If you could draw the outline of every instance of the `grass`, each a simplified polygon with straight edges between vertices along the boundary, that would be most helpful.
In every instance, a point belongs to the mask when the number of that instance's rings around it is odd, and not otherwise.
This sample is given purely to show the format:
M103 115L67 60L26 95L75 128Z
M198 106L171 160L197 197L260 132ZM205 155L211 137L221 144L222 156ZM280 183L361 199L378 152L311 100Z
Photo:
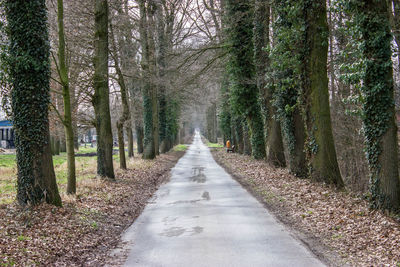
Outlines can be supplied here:
M81 146L80 145L79 152L78 150L77 154L95 153L97 152L97 147L92 147L89 145L85 146L87 147Z
M186 151L188 147L187 145L183 144L178 144L180 145L176 145L173 149L175 151Z
M0 204L10 204L15 200L16 192L16 176L17 172L16 159L16 155L9 154L11 155L0 155ZM76 157L76 166L77 182L94 177L96 172L96 156L92 157ZM57 182L60 188L60 191L65 191L64 189L67 183L67 157L66 153L60 153L62 154L53 156L53 161ZM95 148L82 148L78 153L90 153L97 150Z
M12 203L15 199L16 195L17 171L16 160L16 155L0 155L0 205ZM89 185L95 181L97 164L97 156L88 157L76 156L76 177L78 185L77 184L78 195L83 186ZM58 155L53 156L53 162L58 186L61 193L65 192L67 181L67 156L65 152ZM134 160L128 158L127 151L126 153L126 157L128 168L149 168L152 162L150 161L141 160L138 156L136 148L135 150L135 156ZM97 153L96 147L87 146L86 148L81 146L77 154ZM114 164L114 168L118 168L120 161L118 152L113 155ZM179 145L174 147L173 151L185 151L188 146L186 145ZM117 146L112 149L117 150Z
M11 155L0 155L0 205L12 203L15 199L16 195L17 171L16 160L16 155L9 154ZM97 156L88 157L76 156L76 177L78 185L77 184L78 195L81 188L82 190L82 184L86 185L94 182L96 176L97 160ZM53 162L58 186L61 194L64 192L67 184L67 156L65 152L58 155L53 156ZM135 150L135 160L129 159L126 152L126 157L128 168L148 168L150 163L137 158L136 149ZM81 146L77 154L97 153L97 148L88 146L86 148ZM120 160L118 152L113 155L114 164L114 168L118 168ZM173 149L179 151L185 151L187 147L186 145L180 145ZM119 148L114 146L114 150Z
M207 142L207 146L210 148L221 148L225 147L222 145L224 144L216 143Z
M0 168L2 167L11 168L15 166L15 155L0 155Z

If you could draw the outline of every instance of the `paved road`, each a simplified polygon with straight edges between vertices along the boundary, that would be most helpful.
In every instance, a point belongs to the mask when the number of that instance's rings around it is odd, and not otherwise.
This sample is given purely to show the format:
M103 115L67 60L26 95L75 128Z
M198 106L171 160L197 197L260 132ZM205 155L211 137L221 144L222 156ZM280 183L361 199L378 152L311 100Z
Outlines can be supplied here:
M200 136L196 134L194 142L172 170L171 181L159 189L153 202L148 205L142 214L125 234L124 239L133 242L125 266L150 266L187 267L202 266L206 267L265 266L325 266L300 243L295 239L270 215L266 209L215 162L209 150L202 142Z

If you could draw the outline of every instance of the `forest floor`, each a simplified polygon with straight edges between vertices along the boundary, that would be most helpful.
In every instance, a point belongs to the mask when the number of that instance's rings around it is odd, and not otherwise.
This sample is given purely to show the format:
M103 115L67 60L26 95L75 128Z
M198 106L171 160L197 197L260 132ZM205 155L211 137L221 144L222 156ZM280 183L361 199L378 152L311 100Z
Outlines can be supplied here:
M273 168L264 161L257 161L248 156L235 153L228 153L222 148L214 148L212 152L215 159L221 165L239 182L265 205L280 221L289 226L300 239L317 255L323 259L331 266L400 266L400 221L398 217L392 216L379 211L369 209L368 202L361 196L349 192L339 191L329 186L319 183L314 183L307 179L299 179L290 174L287 169Z
M15 195L12 189L5 195L6 201L0 201L0 245L0 266L102 266L109 256L109 251L117 245L123 231L136 219L159 186L169 179L169 171L183 154L186 146L180 145L170 152L159 156L156 160L143 160L137 156L128 161L128 171L116 170L116 182L95 177L96 167L95 158L88 158L77 165L78 172L77 193L75 198L62 193L63 207L59 208L48 205L42 205L38 207L23 210L14 203L8 200ZM57 176L60 192L65 192L65 184ZM9 173L4 170L8 169L3 166L3 172Z

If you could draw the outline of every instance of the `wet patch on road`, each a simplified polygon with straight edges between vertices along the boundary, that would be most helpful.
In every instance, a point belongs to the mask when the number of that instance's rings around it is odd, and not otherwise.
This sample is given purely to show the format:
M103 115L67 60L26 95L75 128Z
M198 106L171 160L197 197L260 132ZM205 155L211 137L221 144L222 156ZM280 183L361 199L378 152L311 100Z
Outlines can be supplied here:
M162 221L164 224L165 225L169 225L175 223L175 221L180 217L170 217L169 216L165 217Z
M192 227L192 236L198 234L202 233L204 228L199 226L195 226L197 227Z
M183 204L193 204L202 200L203 199L198 199L194 200L187 200L177 201L169 203L168 204L168 205Z
M206 181L206 177L203 173L203 172L205 168L200 166L196 166L192 168L193 170L193 175L194 176L190 177L191 181L199 183L205 183Z
M159 234L159 235L169 237L176 237L182 235L186 230L185 228L179 227L170 227L172 228L164 229L164 232Z
M202 198L206 200L210 200L211 199L210 196L209 192L206 191L202 194Z
M161 236L170 237L177 237L182 235L186 232L187 233L191 235L189 236L193 236L199 234L200 234L203 232L204 228L199 226L194 226L196 227L192 227L191 230L187 230L186 228L180 227L173 227L165 229L164 228L164 232L158 234Z

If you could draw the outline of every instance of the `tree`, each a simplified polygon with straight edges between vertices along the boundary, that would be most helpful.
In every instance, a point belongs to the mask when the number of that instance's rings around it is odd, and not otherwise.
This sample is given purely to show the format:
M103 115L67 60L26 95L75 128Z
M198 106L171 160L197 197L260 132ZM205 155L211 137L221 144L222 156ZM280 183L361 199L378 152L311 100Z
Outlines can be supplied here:
M327 68L328 41L329 33L327 24L326 1L324 0L311 1L305 0L304 10L306 19L305 46L304 64L305 72L304 97L305 119L307 131L307 146L310 168L310 174L312 178L317 181L321 181L341 187L344 186L340 173L337 161L332 131L329 103Z
M269 65L267 71L267 88L273 92L273 104L276 109L275 117L277 116L281 124L282 132L288 152L288 163L290 172L297 176L302 177L307 176L306 156L304 152L305 138L305 132L304 121L301 114L300 99L300 94L303 90L304 70L301 58L304 51L304 24L303 5L301 1L291 0L275 1L273 11L272 17L276 18L273 24L273 30L274 42L270 49L269 60Z
M230 47L229 71L232 78L231 98L233 108L240 114L246 118L251 134L251 140L252 154L254 158L259 159L264 158L266 154L264 136L264 128L260 108L258 101L258 90L255 79L254 53L253 36L253 6L251 1L239 0L226 0L227 30L227 36Z
M69 85L69 80L68 71L66 63L65 46L64 19L64 9L63 0L57 0L58 14L58 30L59 44L58 51L59 63L58 70L60 78L60 82L62 86L62 93L64 105L64 114L62 122L65 130L68 173L67 194L76 194L76 178L75 163L74 140L74 133L72 119L71 105L71 101Z
M95 92L92 101L94 108L96 117L95 122L97 134L97 174L100 176L115 179L113 164L113 159L112 155L113 149L113 142L111 126L111 122L109 102L108 69L108 4L108 0L95 0L95 35L94 42L95 46L94 63L95 72L94 73L94 88Z
M395 117L392 58L391 44L392 36L391 36L387 1L366 0L368 1L355 1L356 10L356 20L363 39L363 55L365 62L362 91L364 100L363 103L363 118L366 146L366 151L370 172L370 186L372 205L377 208L396 210L400 210L400 184L398 168L398 148L397 129Z
M61 199L58 191L51 153L49 128L48 111L50 101L49 88L50 73L49 54L49 44L47 24L47 11L45 1L41 0L24 1L20 0L9 0L4 2L8 27L8 37L10 42L8 59L10 84L12 88L12 108L15 133L15 142L17 150L17 164L18 168L17 189L17 200L22 205L36 205L44 201L61 207Z
M144 142L143 159L151 159L155 158L157 154L158 145L158 116L157 107L156 88L152 80L152 74L154 74L155 61L155 57L153 33L149 26L151 24L147 19L152 18L154 10L153 3L146 3L146 0L139 0L140 18L139 26L140 36L140 40L142 48L142 61L141 61L143 73L143 89L142 91L143 95L144 117ZM149 10L151 11L149 15Z
M128 92L126 84L125 79L120 66L120 62L115 38L113 28L110 24L110 30L113 49L113 57L115 65L115 69L117 74L117 81L120 88L121 99L122 105L122 113L116 124L118 135L119 154L120 160L120 168L124 170L127 169L126 162L125 152L124 129L124 123L130 119L130 113L128 99Z
M261 107L265 118L264 122L266 133L266 160L277 167L282 167L286 165L280 122L276 119L276 109L273 105L273 86L267 87L265 79L266 73L269 63L268 52L265 48L269 46L270 12L270 5L269 1L261 0L255 0L254 25L254 60L256 68L257 84L258 90L261 97Z

